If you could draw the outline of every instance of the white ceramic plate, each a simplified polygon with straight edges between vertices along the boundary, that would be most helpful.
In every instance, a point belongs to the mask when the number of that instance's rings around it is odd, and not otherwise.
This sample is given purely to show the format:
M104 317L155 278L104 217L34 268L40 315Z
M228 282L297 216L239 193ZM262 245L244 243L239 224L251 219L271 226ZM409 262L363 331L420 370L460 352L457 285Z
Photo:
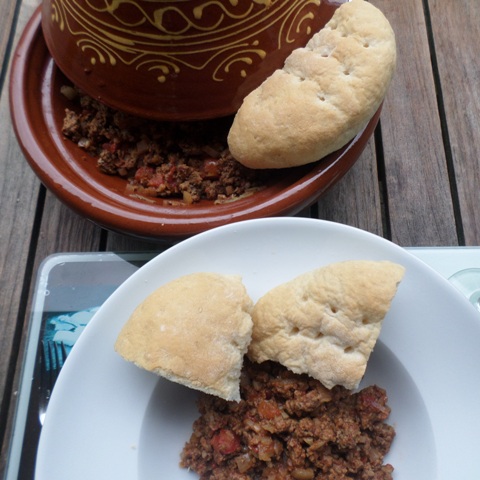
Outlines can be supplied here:
M94 317L76 344L61 373L52 398L40 441L36 473L36 480L114 480L195 479L195 475L178 467L180 451L190 435L192 422L197 416L194 391L158 378L125 362L114 352L113 345L121 327L138 304L158 286L181 275L196 271L211 271L242 274L245 285L254 300L274 286L308 270L333 262L350 259L388 259L406 266L406 274L385 320L379 341L369 363L363 385L375 383L387 389L392 409L391 421L396 429L397 435L387 459L395 468L395 480L470 480L480 477L478 454L480 423L480 320L474 309L447 281L409 253L385 240L354 228L317 220L297 218L271 218L234 224L208 231L181 243L164 252L134 274L111 296Z

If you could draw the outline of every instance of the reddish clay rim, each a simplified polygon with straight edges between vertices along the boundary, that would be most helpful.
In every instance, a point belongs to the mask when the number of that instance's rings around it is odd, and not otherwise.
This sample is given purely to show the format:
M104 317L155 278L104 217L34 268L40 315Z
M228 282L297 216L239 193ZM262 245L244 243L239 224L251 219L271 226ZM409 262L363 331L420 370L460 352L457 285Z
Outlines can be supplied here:
M40 25L41 12L39 7L28 23L17 46L11 72L10 85L10 105L14 129L21 147L30 165L45 186L63 202L79 214L110 230L150 239L173 238L183 238L222 225L242 220L274 216L293 215L314 202L349 170L361 154L379 119L380 109L361 133L345 147L314 164L292 170L290 175L280 180L263 190L233 202L221 204L205 201L192 205L168 205L162 200L142 201L125 193L126 181L119 178L106 176L97 171L93 161L88 161L84 152L74 144L64 139L61 133L61 119L65 105L59 90L64 78L51 58L43 38Z

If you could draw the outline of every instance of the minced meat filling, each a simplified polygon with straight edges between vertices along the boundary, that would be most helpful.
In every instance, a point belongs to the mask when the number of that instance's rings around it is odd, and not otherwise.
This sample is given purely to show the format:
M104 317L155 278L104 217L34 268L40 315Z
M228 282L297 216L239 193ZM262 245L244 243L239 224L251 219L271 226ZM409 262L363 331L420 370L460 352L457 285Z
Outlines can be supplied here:
M127 179L129 192L141 195L165 198L179 198L190 204L203 199L217 201L236 198L264 187L268 180L280 172L248 169L233 159L228 149L227 138L232 118L224 118L205 121L185 122L160 122L137 117L112 109L71 87L64 87L76 108L65 110L62 133L96 159L100 171L106 174L119 176Z
M276 363L253 364L246 361L241 383L242 402L228 402L213 396L201 395L199 402L200 417L194 423L192 436L185 446L181 456L180 466L196 471L202 480L292 480L368 480L383 480L392 479L393 466L382 462L389 450L395 434L394 429L385 422L390 412L385 391L377 386L369 386L358 392L352 393L341 386L328 390L319 382L307 376L296 375Z

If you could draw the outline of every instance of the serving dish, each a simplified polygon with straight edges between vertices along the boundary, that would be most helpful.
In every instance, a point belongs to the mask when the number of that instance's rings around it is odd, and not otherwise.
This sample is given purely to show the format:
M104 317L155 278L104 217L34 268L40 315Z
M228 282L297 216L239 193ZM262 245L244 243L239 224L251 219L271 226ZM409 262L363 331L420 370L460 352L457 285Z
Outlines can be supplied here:
M61 131L64 112L68 100L59 93L66 80L54 63L45 44L40 25L42 11L38 9L27 25L19 42L13 59L10 82L10 103L13 123L20 146L32 168L46 187L74 211L107 229L148 239L181 239L220 225L248 219L295 214L313 203L351 168L362 152L373 132L380 114L380 109L360 134L342 149L313 164L289 170L283 176L260 191L235 201L220 204L204 201L191 205L168 202L155 198L141 199L131 195L126 188L126 181L120 178L106 175L98 171L95 160L89 157L76 145L64 138Z
M319 220L299 218L271 218L245 221L210 230L178 244L156 257L127 280L98 311L75 345L58 379L44 424L37 457L36 480L64 480L66 471L70 480L111 478L137 480L156 478L193 479L194 475L178 467L179 454L191 431L192 422L197 416L194 391L159 378L124 361L114 352L113 345L122 326L136 306L158 286L181 275L197 271L210 271L241 274L248 291L254 300L274 286L308 270L333 262L352 259L390 260L406 266L406 273L386 318L378 343L370 360L362 386L375 383L387 390L392 413L389 422L395 426L397 435L386 460L395 467L395 480L470 480L479 476L480 470L476 457L477 439L480 423L480 382L478 378L480 326L477 312L448 281L411 254L386 240L355 228Z

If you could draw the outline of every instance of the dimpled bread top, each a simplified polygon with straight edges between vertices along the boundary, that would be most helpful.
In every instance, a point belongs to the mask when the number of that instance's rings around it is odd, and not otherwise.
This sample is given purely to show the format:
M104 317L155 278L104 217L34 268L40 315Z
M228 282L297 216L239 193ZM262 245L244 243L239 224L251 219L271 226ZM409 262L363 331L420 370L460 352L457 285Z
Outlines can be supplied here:
M305 47L294 50L287 59L283 68L274 72L264 83L246 97L236 115L228 136L229 148L234 158L247 167L256 169L292 167L314 162L344 146L364 128L381 104L391 81L396 64L396 50L394 33L388 21L380 10L364 0L354 0L340 6L323 29L313 36Z

